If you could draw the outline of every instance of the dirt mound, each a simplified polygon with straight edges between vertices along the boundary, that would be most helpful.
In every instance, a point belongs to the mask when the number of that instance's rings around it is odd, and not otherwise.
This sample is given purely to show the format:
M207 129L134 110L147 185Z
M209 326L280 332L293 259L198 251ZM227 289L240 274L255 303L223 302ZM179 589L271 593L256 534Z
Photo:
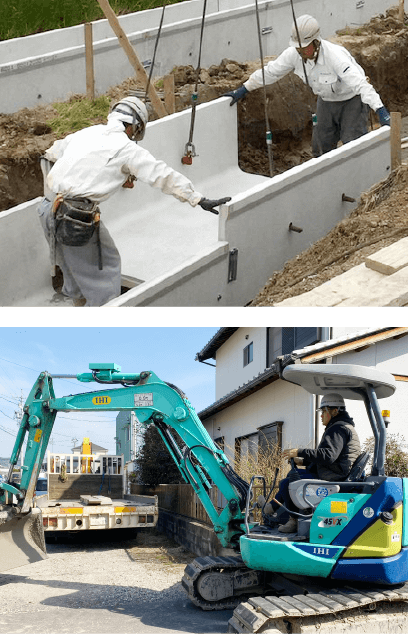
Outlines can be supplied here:
M408 35L407 20L403 23L398 20L398 7L394 7L386 11L386 16L374 16L367 25L356 28L349 28L339 31L333 41L347 48L364 69L374 87L380 94L385 105L389 110L401 112L404 116L408 114L408 58L407 54L408 46Z
M328 235L288 262L281 271L275 273L252 302L250 306L269 306L311 290L338 275L363 262L368 255L408 235L408 223L406 211L408 203L408 165L403 164L387 178L362 195L358 206L350 215L335 226Z

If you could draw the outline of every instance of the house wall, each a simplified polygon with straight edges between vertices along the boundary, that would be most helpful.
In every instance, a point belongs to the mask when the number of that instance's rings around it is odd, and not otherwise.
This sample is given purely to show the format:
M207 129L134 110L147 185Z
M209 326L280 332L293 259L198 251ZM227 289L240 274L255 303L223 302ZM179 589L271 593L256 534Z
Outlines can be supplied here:
M204 422L206 427L212 438L224 437L225 448L230 459L234 460L234 451L235 439L257 432L260 426L277 421L283 421L282 434L282 447L313 447L315 438L315 397L309 394L301 388L281 380L277 381L223 410ZM243 328L238 329L217 351L216 396L217 400L265 369L266 337L266 328ZM379 342L360 352L354 351L338 355L326 362L337 364L352 364L372 367L395 374L408 376L408 335L399 339L390 339ZM396 393L392 397L380 400L381 409L389 409L391 413L388 434L400 434L408 441L408 382L397 381ZM346 404L347 410L354 419L361 442L372 436L372 431L363 404L358 401L347 400ZM245 368L242 367L242 349L250 340L254 341L254 362ZM332 332L333 339L366 331L365 327L333 327ZM321 437L323 430L318 414L317 440ZM245 339L245 334L249 334L249 340ZM252 365L251 372L247 372Z
M283 421L282 432L282 444L283 448L296 446L313 447L314 435L314 421L313 412L314 397L299 387L281 380L280 379L224 410L204 422L206 428L212 438L224 437L225 451L230 460L234 461L234 451L235 439L252 433L257 433L259 427L277 421Z
M339 355L333 359L333 363L350 363L367 366L395 374L408 376L408 336L397 339L391 339L380 342L360 352L351 352ZM401 434L408 441L408 383L398 381L396 391L393 396L379 401L381 408L390 410L390 424L387 430L389 434ZM355 421L357 430L361 440L371 437L372 433L365 411L364 405L356 401L347 401L347 409Z
M266 366L266 328L256 328L246 327L238 329L217 351L216 356L216 363L217 367L216 376L216 401L246 382L253 379L258 373L263 372ZM253 361L244 367L243 362L243 349L253 341Z

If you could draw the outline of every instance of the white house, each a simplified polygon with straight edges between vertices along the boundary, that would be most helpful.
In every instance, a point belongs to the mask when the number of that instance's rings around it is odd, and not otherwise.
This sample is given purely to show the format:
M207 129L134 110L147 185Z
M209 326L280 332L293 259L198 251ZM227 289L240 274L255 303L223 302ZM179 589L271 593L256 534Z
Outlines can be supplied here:
M373 367L392 373L398 382L394 396L380 401L381 409L390 410L389 433L400 433L408 442L408 328L359 328L355 327L295 328L242 328L221 328L196 356L197 361L208 363L216 359L216 401L198 414L209 433L225 450L233 460L238 452L242 457L247 452L257 452L258 445L266 438L278 443L283 447L316 447L323 429L316 411L319 398L306 392L300 387L280 379L279 372L288 363L324 363L353 364ZM347 410L355 421L361 441L372 436L371 428L362 403L355 401L346 401Z

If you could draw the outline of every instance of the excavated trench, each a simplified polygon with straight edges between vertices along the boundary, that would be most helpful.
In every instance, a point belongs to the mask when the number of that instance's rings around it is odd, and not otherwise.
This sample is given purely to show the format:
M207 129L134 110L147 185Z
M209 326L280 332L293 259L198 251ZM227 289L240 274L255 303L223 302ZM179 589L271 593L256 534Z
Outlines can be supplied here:
M43 189L39 158L56 138L48 123L57 114L52 106L41 106L33 109L24 109L12 115L0 115L0 211L4 210L43 194ZM339 32L333 40L347 48L364 68L371 82L382 98L388 110L401 112L403 117L408 116L408 27L397 19L397 8L387 10L386 15L373 18L370 23L357 29L347 29ZM297 76L290 74L272 86L267 88L267 110L273 137L274 174L278 174L311 158L311 115L315 107L315 97ZM239 123L239 166L247 172L269 175L269 166L265 138L265 109L263 91L259 90L250 94L238 105ZM240 86L259 65L258 61L241 63L226 59L216 66L200 70L199 102L206 102ZM176 110L180 111L190 106L195 82L195 71L190 65L174 68L176 92ZM135 86L133 80L129 79L108 92L109 97L116 99ZM372 126L378 126L375 115L372 119Z

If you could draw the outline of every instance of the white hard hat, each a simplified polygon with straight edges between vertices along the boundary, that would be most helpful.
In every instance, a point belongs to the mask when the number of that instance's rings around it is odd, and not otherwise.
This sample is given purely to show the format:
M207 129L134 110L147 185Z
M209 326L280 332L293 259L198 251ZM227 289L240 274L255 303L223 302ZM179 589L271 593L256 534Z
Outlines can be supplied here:
M293 47L300 48L307 47L314 40L321 40L320 33L320 26L315 18L307 14L300 16L296 21L297 29L293 23L289 45ZM300 44L299 41L297 31L299 32Z
M119 120L125 123L133 124L133 139L142 140L144 136L146 127L148 120L148 113L145 105L139 98L132 96L127 96L112 106L111 113L119 114Z
M334 393L331 393L324 395L321 401L320 406L318 409L322 409L326 407L332 408L336 408L345 407L345 402L343 398L340 394Z

